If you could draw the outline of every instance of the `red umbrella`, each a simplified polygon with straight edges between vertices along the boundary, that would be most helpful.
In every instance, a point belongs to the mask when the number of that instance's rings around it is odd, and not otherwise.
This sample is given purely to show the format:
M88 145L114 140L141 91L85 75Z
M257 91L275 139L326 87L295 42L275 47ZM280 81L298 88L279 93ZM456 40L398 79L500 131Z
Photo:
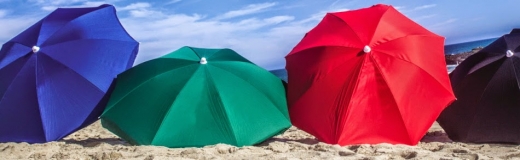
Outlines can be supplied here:
M286 57L286 68L288 72L288 96L289 110L292 123L299 128L313 135L323 142L342 145L367 143L371 144L380 143L404 144L415 145L424 135L443 109L455 99L446 70L446 64L444 58L444 38L431 32L404 16L391 6L385 5L375 5L368 8L343 12L328 13L319 24L308 33Z

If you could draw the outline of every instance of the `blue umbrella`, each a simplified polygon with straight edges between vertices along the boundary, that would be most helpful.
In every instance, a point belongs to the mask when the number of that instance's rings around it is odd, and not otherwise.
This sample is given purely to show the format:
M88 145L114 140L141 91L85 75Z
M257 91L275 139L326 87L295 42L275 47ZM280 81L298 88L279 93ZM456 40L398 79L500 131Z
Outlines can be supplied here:
M3 45L0 51L0 142L21 142L38 143L58 140L96 121L106 105L111 84L116 75L131 67L135 59L138 49L138 43L127 33L118 20L114 7L110 5L102 5L94 8L59 8L14 38Z

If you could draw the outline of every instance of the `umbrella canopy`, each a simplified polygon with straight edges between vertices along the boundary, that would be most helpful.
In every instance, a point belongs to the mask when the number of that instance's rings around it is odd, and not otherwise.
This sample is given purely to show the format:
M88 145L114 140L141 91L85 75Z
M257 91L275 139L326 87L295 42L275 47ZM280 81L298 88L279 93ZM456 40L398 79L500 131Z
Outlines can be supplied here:
M102 125L109 130L132 144L143 145L155 145L171 147L198 147L220 143L224 143L238 146L253 145L284 131L291 126L288 114L284 88L281 80L266 70L255 65L230 49L208 49L184 47L165 56L142 63L117 76L115 90L111 96L107 107L101 117Z
M460 64L450 75L454 92L457 98L457 100L443 111L438 119L439 123L453 141L481 143L490 142L520 143L520 56L520 32L514 31L499 38L480 51L470 56Z
M114 7L110 5L103 5L93 8L59 8L3 45L0 51L0 142L26 142L33 143L57 140L97 120L106 105L107 100L103 100L104 96L116 75L132 66L138 50L138 43L131 37L127 33L119 22Z
M420 26L400 13L391 6L379 4L372 7L349 11L326 14L322 21L303 38L286 57L286 68L288 72L288 96L289 110L292 123L299 128L315 136L323 142L344 145L351 144L370 143L417 144L433 123L439 114L454 98L450 85L443 54L444 38L437 35Z

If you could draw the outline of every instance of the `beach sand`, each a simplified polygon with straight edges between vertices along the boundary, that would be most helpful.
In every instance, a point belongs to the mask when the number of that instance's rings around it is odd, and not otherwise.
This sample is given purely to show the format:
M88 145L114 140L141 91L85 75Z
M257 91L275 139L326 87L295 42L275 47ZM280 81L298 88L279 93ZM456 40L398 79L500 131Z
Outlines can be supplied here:
M433 159L520 159L520 145L494 144L471 144L451 142L440 126L436 122L430 129L418 146L394 145L387 144L343 146L331 145L319 142L312 136L296 128L292 127L284 133L255 146L238 147L222 144L208 146L201 148L188 148L172 149L164 147L150 146L131 146L101 126L99 121L71 135L60 141L40 144L14 143L0 143L0 159L137 159L141 160L162 159L262 159L285 160L310 159Z

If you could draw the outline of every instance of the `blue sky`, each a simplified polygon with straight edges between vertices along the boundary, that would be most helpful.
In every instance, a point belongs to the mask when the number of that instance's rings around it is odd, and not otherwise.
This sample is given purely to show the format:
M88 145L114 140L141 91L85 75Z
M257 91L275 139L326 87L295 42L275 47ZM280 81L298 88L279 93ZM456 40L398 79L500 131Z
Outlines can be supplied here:
M299 42L304 34L318 23L325 13L363 8L380 3L392 5L408 17L434 32L447 38L445 43L449 44L481 39L497 37L507 33L514 27L520 27L520 13L512 6L518 6L520 1L516 0L485 1L463 0L424 0L420 1L404 0L287 0L279 1L257 0L121 0L0 0L0 43L4 43L48 14L58 7L92 7L106 3L114 5L118 11L118 15L123 25L127 30L137 41L141 42L139 55L136 60L136 64L166 54L183 46L214 48L231 48L260 66L269 69L283 68L285 64L284 56Z

